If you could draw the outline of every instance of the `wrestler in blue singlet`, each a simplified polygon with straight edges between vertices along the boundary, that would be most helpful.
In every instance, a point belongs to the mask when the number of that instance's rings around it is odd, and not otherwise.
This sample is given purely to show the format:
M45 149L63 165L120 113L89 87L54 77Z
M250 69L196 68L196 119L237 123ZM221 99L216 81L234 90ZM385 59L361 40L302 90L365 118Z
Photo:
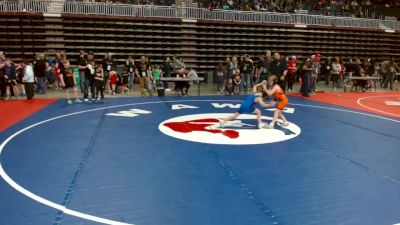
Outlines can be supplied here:
M253 94L246 97L246 98L242 103L238 111L238 113L242 114L245 113L253 113L255 109L255 99L260 96L255 95L257 94Z

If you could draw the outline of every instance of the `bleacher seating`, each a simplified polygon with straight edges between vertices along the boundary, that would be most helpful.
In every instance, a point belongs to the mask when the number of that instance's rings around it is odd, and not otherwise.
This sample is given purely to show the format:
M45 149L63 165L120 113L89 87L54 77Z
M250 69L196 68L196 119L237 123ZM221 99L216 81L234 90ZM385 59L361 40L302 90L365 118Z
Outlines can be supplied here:
M101 60L106 52L113 52L113 57L121 63L130 55L137 59L143 55L148 56L153 63L161 64L165 57L175 55L183 60L187 66L195 68L200 72L206 72L225 60L226 56L240 56L247 54L253 57L257 57L268 50L280 52L284 56L294 55L301 59L311 54L320 53L325 58L338 56L344 58L367 58L382 60L391 55L400 56L400 45L399 33L386 33L382 30L312 26L305 28L296 28L292 25L228 22L199 20L195 23L189 23L183 22L179 19L97 16L63 14L61 18L44 17L40 15L25 13L18 14L0 14L0 50L4 51L7 55L17 61L24 57L32 60L35 53L54 51L65 51L70 59L74 64L79 50L94 51L96 59Z

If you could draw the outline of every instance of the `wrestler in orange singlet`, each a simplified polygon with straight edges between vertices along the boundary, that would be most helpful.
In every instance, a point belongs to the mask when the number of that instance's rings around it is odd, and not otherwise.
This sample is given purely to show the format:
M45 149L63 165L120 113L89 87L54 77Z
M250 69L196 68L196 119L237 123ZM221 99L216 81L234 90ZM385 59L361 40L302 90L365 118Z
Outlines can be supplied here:
M266 127L272 129L278 119L278 118L282 119L282 123L279 125L286 128L289 124L282 112L285 107L288 103L288 99L281 87L277 84L277 80L278 81L276 76L273 75L268 78L268 81L263 81L264 84L268 83L269 89L266 88L266 86L263 86L265 91L269 97L273 95L277 104L276 108L277 108L274 113L273 119L272 122Z

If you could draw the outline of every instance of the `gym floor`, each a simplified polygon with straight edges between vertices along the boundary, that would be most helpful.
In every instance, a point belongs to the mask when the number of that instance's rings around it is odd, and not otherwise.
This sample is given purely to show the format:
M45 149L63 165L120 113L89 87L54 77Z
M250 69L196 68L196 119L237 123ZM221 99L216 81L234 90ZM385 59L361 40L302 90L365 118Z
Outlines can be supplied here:
M221 96L108 98L102 103L68 105L64 99L51 98L45 99L0 101L0 180L0 225L52 225L121 224L150 225L249 225L272 224L301 225L392 225L400 223L400 92L343 93L318 93L309 99L291 95L285 114L290 123L289 128L257 129L254 115L243 115L226 127L219 127L218 119L236 111L244 96ZM263 109L263 121L268 122L273 114L273 109Z

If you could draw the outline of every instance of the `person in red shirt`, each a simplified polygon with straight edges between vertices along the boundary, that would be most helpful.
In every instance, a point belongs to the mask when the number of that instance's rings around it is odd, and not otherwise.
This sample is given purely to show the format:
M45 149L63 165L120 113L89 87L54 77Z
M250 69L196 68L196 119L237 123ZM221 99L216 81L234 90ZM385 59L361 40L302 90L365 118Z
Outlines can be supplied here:
M293 85L295 81L297 73L297 67L296 56L292 56L288 63L288 74L287 72L288 80L288 91L293 91Z
M61 69L59 67L58 63L53 63L52 65L52 69L54 72L55 77L57 86L57 89L59 90L63 89L61 87L61 79L60 81Z

